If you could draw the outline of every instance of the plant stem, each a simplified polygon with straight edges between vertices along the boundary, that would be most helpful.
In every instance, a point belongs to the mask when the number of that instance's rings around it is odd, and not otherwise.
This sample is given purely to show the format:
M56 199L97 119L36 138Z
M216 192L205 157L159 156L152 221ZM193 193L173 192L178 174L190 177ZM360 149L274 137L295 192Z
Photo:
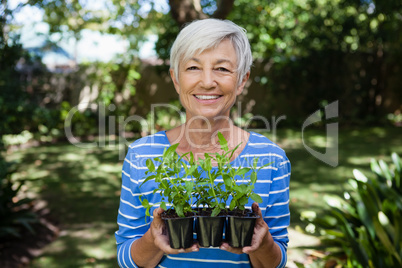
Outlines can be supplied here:
M211 183L212 175L211 177L211 173L212 172L208 171L209 182L213 193L214 197L217 207L219 206L219 203L217 199L216 194L214 190L214 185L215 185L213 181Z

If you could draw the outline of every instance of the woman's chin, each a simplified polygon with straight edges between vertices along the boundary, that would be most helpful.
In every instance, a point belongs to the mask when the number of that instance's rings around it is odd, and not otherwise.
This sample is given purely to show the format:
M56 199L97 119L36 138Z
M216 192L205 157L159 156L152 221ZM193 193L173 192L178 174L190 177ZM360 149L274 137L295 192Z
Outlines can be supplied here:
M217 123L222 123L219 121L228 121L230 120L229 115L229 113L217 113L216 110L208 111L204 111L199 111L190 118L188 118L187 121L190 119L192 121L198 120L202 120Z

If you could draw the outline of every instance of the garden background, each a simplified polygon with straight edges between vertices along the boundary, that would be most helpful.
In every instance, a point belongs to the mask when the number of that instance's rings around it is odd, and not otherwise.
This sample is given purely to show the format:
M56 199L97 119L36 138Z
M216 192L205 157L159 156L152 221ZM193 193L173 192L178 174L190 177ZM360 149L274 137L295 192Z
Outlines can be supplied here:
M351 267L364 267L374 259L384 259L385 266L398 263L402 255L400 232L402 202L397 157L391 158L391 152L402 153L401 133L402 67L402 3L398 0L334 0L302 1L220 0L150 1L119 0L85 1L81 0L13 1L1 0L0 8L0 234L0 267L14 266L17 261L29 267L116 267L114 232L117 228L116 221L120 190L120 172L127 145L135 139L158 130L170 128L180 123L182 109L168 74L168 59L169 49L180 28L189 21L211 17L231 20L245 28L251 43L254 60L250 81L233 110L233 120L239 126L262 133L283 147L292 163L289 267L320 267L338 264ZM356 193L365 189L377 201L371 204L357 197L355 204L368 203L366 215L357 205L345 226L357 226L350 234L347 228L325 233L307 219L314 213L324 218L329 215L326 195L330 194L353 203L343 192ZM84 57L91 52L80 50L80 42L93 33L124 45L124 50L105 60ZM30 33L42 40L39 46L29 47L23 41L24 15L28 22L29 12L39 13L46 30ZM371 186L359 184L364 180L355 169L380 182L383 176L389 182L380 187L377 200ZM329 150L329 143L337 153L336 161L329 165L310 153L309 148L322 155ZM378 234L377 215L389 239L379 245L373 242ZM395 253L373 256L388 240ZM329 117L324 108L337 102L336 116ZM315 112L318 121L304 128L307 118ZM154 41L154 53L145 55L143 48ZM329 124L337 127L336 136L326 135ZM350 244L342 234L359 241L358 245ZM354 218L360 218L372 223L365 227ZM389 187L395 195L383 193L384 187ZM358 185L350 182L350 178L360 178ZM338 225L330 221L325 228ZM371 159L381 160L377 167ZM92 48L103 45L95 42ZM357 251L347 252L356 247Z

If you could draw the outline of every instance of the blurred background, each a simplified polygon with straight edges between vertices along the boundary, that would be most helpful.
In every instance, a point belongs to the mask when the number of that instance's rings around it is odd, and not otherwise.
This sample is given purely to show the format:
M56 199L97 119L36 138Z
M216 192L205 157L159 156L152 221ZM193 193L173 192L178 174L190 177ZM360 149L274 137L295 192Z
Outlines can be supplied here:
M366 267L376 259L383 260L387 267L400 267L402 255L400 229L402 210L400 171L402 108L402 2L398 0L274 0L270 1L256 0L123 0L0 0L0 267L117 267L114 236L121 184L120 172L127 145L141 136L180 125L182 109L168 73L170 47L182 26L193 20L212 17L231 20L247 30L254 58L250 81L233 109L233 120L238 126L264 134L285 149L292 164L291 193L291 218L288 267ZM338 126L336 145L337 163L331 166L314 157L305 148L325 154L331 139L326 132L326 126L332 123ZM324 107L338 101L337 118L326 117ZM304 130L303 124L313 112L321 119ZM316 220L324 215L333 215L321 228ZM379 233L391 254L387 254L377 242ZM374 197L371 180L377 181L378 198ZM376 201L371 203L365 196L368 192ZM338 209L345 218L340 218L332 209ZM330 195L338 198L335 205Z

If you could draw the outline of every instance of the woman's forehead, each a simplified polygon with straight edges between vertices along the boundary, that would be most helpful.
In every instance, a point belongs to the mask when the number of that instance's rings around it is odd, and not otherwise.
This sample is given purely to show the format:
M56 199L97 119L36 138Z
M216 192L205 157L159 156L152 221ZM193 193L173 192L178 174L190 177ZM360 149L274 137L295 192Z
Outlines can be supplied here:
M216 59L215 58L216 63L221 63L228 62L232 64L237 64L237 54L234 47L232 42L228 39L223 39L223 40L213 46L210 47L205 49L200 49L191 55L184 53L180 59L180 64L185 64L189 62L190 61L194 61L199 62L200 58L203 53L210 53L214 54L215 52L219 54Z

